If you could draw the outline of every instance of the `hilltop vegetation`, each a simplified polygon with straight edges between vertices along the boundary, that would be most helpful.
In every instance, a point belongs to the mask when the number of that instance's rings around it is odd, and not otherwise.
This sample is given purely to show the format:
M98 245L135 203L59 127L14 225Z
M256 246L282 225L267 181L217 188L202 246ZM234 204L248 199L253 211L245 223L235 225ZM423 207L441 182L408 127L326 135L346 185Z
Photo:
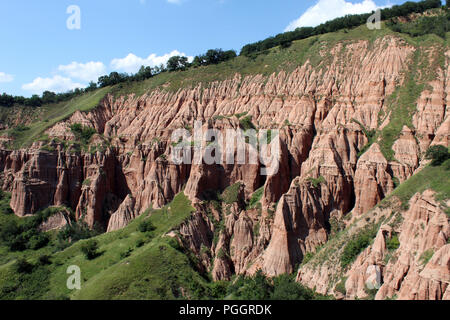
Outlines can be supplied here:
M314 28L310 27L302 27L290 32L286 32L255 43L249 44L244 46L241 51L240 55L250 56L277 46L288 47L292 41L299 40L315 36L338 31L344 29L353 28L365 24L373 12L368 14L361 14L349 15L326 22ZM401 5L396 5L391 8L381 9L381 19L386 20L393 18L406 16L412 13L421 13L427 10L435 8L440 8L442 4L440 0L427 0L419 2L407 2Z
M111 89L110 87L106 87L76 97L66 102L60 102L56 104L50 104L39 107L40 111L29 124L11 128L0 133L7 134L13 137L14 141L10 148L19 148L29 146L32 142L42 138L43 132L57 123L68 118L76 111L87 112L95 108ZM15 121L20 121L20 119L16 119Z
M417 37L422 36L428 34L435 34L440 37L446 39L446 33L450 31L450 14L448 11L446 14L434 16L424 16L409 22L401 22L397 19L391 19L386 25L394 31L407 34L413 37Z
M235 59L237 55L234 50L210 49L206 53L195 56L191 64L186 57L174 56L170 58L167 64L154 67L142 66L136 74L130 74L115 72L100 77L97 83L91 81L85 89L79 88L64 93L44 92L42 96L34 95L30 98L25 98L21 96L12 96L4 93L0 97L0 106L7 107L18 105L37 107L48 104L67 101L80 95L94 91L98 88L116 85L122 83L139 82L153 77L161 73L183 71L204 66L215 65ZM373 12L368 14L347 15L324 23L316 27L302 27L290 32L286 32L255 43L245 45L241 50L240 55L253 58L262 53L276 47L287 48L291 46L293 41L305 39L325 34L357 27L366 23ZM430 9L441 8L441 0L425 0L420 2L408 2L381 10L381 19L389 21L388 26L395 31L409 34L415 36L434 33L444 38L449 28L448 15L439 17L423 17L416 21L406 24L399 23L394 18L406 16L413 13L422 13Z
M302 28L243 47L239 56L232 50L213 49L195 57L191 64L183 57L172 57L167 66L162 65L153 68L143 66L134 76L116 72L100 77L97 83L90 83L86 89L78 89L65 93L57 94L47 91L40 96L34 96L30 98L14 97L6 94L0 95L0 104L5 110L0 107L0 119L5 120L11 129L0 133L11 135L15 141L11 148L23 147L40 138L45 130L59 121L66 119L76 110L87 111L95 107L108 92L118 96L133 93L141 95L150 90L164 86L164 90L177 90L184 87L191 87L201 83L205 84L230 78L239 72L242 76L258 74L267 75L283 70L289 71L301 65L308 59L315 65L320 64L317 60L319 50L325 40L330 44L345 40L372 39L395 32L413 37L434 34L444 37L449 27L449 13L421 17L408 23L401 23L394 18L412 13L420 13L433 8L440 8L440 0L428 0L416 3L408 2L402 5L382 10L382 19L390 19L386 24L386 29L370 31L364 25L368 15L352 15L330 21L315 28ZM16 124L21 121L6 111L13 107L27 113L34 120L21 127ZM405 97L416 98L419 87L410 89L415 91L411 96L408 91ZM390 135L385 139L389 150ZM39 109L38 113L31 109ZM405 100L405 105L411 103Z
M236 56L231 51L211 50L197 57L194 62L176 71L169 71L163 66L153 68L142 67L138 73L131 76L124 74L114 73L100 78L98 84L92 84L83 94L79 92L71 96L71 100L47 103L56 97L50 93L44 93L46 103L40 107L20 106L16 103L7 103L10 107L0 107L0 118L11 129L0 131L0 134L7 134L15 140L7 148L17 148L29 146L32 142L43 138L44 131L58 122L68 118L77 110L88 111L97 106L103 97L110 92L116 97L133 93L139 96L149 91L157 88L174 92L182 88L191 88L201 83L207 88L209 82L229 79L238 73L243 76L260 74L266 76L282 71L291 71L309 61L315 68L326 63L318 58L325 45L329 48L339 42L365 40L372 42L376 39L389 34L396 34L421 49L418 53L412 69L407 76L408 81L405 86L399 88L386 102L392 106L394 120L382 132L375 135L371 141L375 141L381 136L383 140L380 144L386 157L392 160L391 147L404 124L410 126L411 107L425 87L424 83L439 65L435 63L441 61L442 57L437 57L433 65L426 65L432 60L424 59L423 54L431 46L440 44L435 34L447 29L448 14L437 14L422 19L437 19L443 23L431 29L424 29L425 35L413 37L406 32L398 34L389 22L380 30L368 30L365 25L350 30L344 29L337 32L314 36L293 42L288 47L282 46L269 49L257 55L244 55ZM245 123L246 119L241 119L244 127L252 123ZM416 79L415 74L420 74L422 78ZM179 56L173 60L178 63ZM435 54L442 54L439 49Z

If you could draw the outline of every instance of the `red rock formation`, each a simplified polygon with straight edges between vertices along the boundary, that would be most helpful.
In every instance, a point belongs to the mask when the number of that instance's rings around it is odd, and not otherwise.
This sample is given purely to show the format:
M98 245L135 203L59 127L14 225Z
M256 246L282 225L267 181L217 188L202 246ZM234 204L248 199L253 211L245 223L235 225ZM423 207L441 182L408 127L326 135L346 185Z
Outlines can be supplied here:
M262 270L267 274L273 276L286 273L292 273L296 264L301 262L303 255L307 252L314 251L315 247L324 243L327 241L327 235L325 227L324 204L321 199L325 194L329 194L328 186L324 185L314 187L311 182L303 182L296 178L293 183L289 192L282 196L280 200L276 211L272 237L268 247L262 257Z
M61 229L65 227L66 225L70 224L70 219L66 212L62 211L60 212L55 213L57 214L52 215L45 221L40 224L39 229L40 231L47 232L53 230Z
M381 152L378 144L374 143L367 152L362 155L358 162L357 169L354 177L356 200L355 207L353 212L358 215L366 212L372 208L381 200L393 190L394 186L391 175L388 172L388 163Z
M414 171L419 167L420 151L416 138L414 134L409 128L405 126L402 131L401 135L398 140L394 143L393 148L395 154L395 158L397 161L389 163L393 176L399 179L398 183L402 183L414 174Z
M260 268L270 276L293 271L304 255L327 241L330 215L342 217L352 211L357 216L368 211L394 189L394 176L402 182L409 178L420 165L421 154L431 143L449 145L448 91L448 60L445 71L439 70L430 90L424 91L419 99L411 130L405 127L393 147L397 161L387 162L376 143L358 159L358 153L368 142L363 130L379 129L379 114L389 111L385 101L403 81L414 47L394 36L387 36L373 41L349 41L322 48L319 55L332 54L315 67L309 60L291 72L282 71L271 75L235 76L226 80L202 84L172 92L158 88L138 97L133 94L115 99L110 94L91 112L76 112L69 120L58 123L46 132L52 139L75 140L69 128L71 124L78 123L95 128L99 133L90 142L105 146L95 154L65 150L60 145L55 152L39 151L38 143L26 151L0 151L0 179L3 189L12 191L11 205L17 215L22 216L52 205L67 205L75 211L78 219L84 218L92 227L97 221L111 231L122 227L149 207L160 208L183 190L198 210L178 231L181 243L201 258L202 267L211 271L214 279L229 279L233 273L253 273ZM239 113L246 113L257 128L279 129L280 147L279 171L268 178L261 175L262 163L241 165L174 164L169 161L173 149L170 138L173 130L183 128L191 130L195 121L203 121L203 128L213 128L224 132L227 128L240 128ZM360 267L349 280L349 297L362 294L362 285L369 280L375 283L380 272L387 274L378 257L383 254L383 235L378 236L375 248L361 256ZM243 182L240 203L224 208L229 211L220 213L202 202L210 191L218 192L237 182ZM329 267L300 275L309 283L316 283L319 291L328 293L327 285L319 281L320 276L330 281ZM245 208L242 204L259 187L264 187L261 210ZM443 260L434 260L429 272L439 268ZM214 225L220 222L225 227L219 232ZM278 201L275 216L270 212ZM389 116L383 119L383 126L389 122Z
M123 228L129 224L136 216L134 211L135 201L130 195L128 195L115 213L111 215L108 224L107 232L115 231Z
M383 266L383 284L377 294L376 299L382 299L395 296L399 299L416 300L422 300L426 299L439 300L443 298L450 283L450 246L446 243L450 236L450 227L448 219L431 191L427 191L422 194L416 194L409 203L410 209L403 214L404 221L399 228L399 233L400 246L395 253L396 259L391 259L387 265ZM428 263L424 260L427 253L432 256Z

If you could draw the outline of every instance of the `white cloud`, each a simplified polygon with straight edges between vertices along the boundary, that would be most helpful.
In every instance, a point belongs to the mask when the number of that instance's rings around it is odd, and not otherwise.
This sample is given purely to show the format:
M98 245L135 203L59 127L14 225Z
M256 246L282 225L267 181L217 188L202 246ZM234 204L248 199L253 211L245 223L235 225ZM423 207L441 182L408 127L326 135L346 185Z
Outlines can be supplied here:
M168 3L175 4L181 4L183 0L167 0Z
M342 0L319 0L315 5L307 9L305 13L296 20L292 22L286 27L285 31L292 31L299 27L311 26L313 27L330 20L350 14L354 14L369 13L378 9L379 8L373 0L364 0L359 3L353 3Z
M86 82L91 81L97 81L98 78L106 73L106 69L105 65L101 62L89 62L84 64L76 62L72 62L71 64L65 65L60 65L58 68L59 71L64 73L67 77L75 78Z
M85 85L78 83L73 82L72 79L63 77L59 75L56 75L52 78L43 78L39 77L35 79L31 83L25 84L22 87L23 90L29 91L34 94L40 94L47 90L57 92L65 92L72 89L85 87Z
M175 56L186 56L186 54L175 50L167 54L160 56L155 55L157 54L150 54L147 58L143 58L139 57L134 54L130 53L126 57L119 59L112 59L111 64L112 69L129 73L136 73L142 65L147 66L152 66L150 67L158 66L162 64L166 64L170 57ZM193 61L193 57L188 57L189 61Z
M52 77L40 77L36 78L30 83L22 85L22 89L30 92L34 94L40 94L47 90L57 92L65 92L77 88L85 88L87 82L92 81L96 82L99 77L107 73L107 68L104 63L91 61L86 63L73 62L67 65L59 65L57 69L59 74L57 74ZM142 58L131 53L124 58L114 59L111 62L111 70L131 73L136 73L142 65L154 67L163 64L165 65L171 56L186 56L186 54L175 50L171 52L160 56L152 54L146 58ZM12 81L12 76L4 73L0 72L0 82ZM194 57L188 56L188 59L191 63ZM74 80L78 80L84 83L79 83Z
M14 78L12 75L4 73L5 72L0 72L0 83L4 83L11 82L15 79Z

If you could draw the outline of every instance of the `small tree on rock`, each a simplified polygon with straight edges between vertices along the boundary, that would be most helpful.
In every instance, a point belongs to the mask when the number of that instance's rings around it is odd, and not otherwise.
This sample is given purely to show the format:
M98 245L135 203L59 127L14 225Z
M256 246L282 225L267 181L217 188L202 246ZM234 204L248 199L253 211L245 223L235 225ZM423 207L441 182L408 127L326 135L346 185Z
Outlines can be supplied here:
M426 158L432 160L431 166L439 166L447 160L450 159L450 154L447 148L441 145L436 145L429 148L426 153Z

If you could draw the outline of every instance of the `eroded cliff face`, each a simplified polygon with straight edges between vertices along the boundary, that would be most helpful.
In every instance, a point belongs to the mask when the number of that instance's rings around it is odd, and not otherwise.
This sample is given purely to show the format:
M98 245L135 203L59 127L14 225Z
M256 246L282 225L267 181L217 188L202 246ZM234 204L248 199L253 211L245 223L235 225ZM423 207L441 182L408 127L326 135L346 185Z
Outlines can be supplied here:
M446 243L450 237L448 216L444 213L442 204L435 200L434 191L428 190L422 193L418 193L409 201L409 209L402 212L398 203L394 200L384 208L378 207L350 228L348 233L333 241L334 250L328 249L321 253L319 259L300 268L297 279L309 287L315 287L324 294L334 294L338 297L348 299L367 298L372 290L376 289L375 299L424 300L434 300L449 299L450 245ZM347 269L342 268L339 259L342 255L343 245L349 241L354 234L373 224L381 224L372 244L365 249ZM389 245L389 241L394 238L399 240L395 246ZM319 263L320 259L325 259L324 263ZM338 290L339 282L342 288Z
M90 143L97 146L93 152L80 151L52 141L54 151L44 151L39 141L27 150L0 152L0 176L3 188L12 192L11 206L17 215L22 216L52 205L66 205L74 210L78 219L84 218L91 226L98 222L110 231L117 230L150 207L159 208L171 201L176 194L183 191L193 203L197 213L176 232L180 241L200 258L201 267L212 272L214 280L229 279L234 274L252 273L259 269L270 275L293 272L306 253L327 242L330 229L330 217L342 218L352 211L354 218L363 215L393 190L395 181L404 182L420 168L424 151L432 144L448 145L450 132L447 101L449 89L448 52L445 56L445 68L437 66L435 77L421 94L410 129L405 126L393 145L395 161L388 161L381 151L379 141L373 142L365 153L357 155L369 142L367 131L381 129L389 124L391 110L386 101L405 80L416 48L396 37L388 36L373 41L349 41L338 43L330 48L324 44L319 52L323 60L318 66L309 61L292 71L275 73L268 77L257 75L244 77L238 74L227 80L171 92L158 88L141 96L106 97L96 109L88 113L77 112L68 120L57 124L46 132L50 138L73 141L70 124L78 123L95 128L99 133ZM177 165L169 161L173 148L170 138L173 130L183 128L192 130L195 121L203 121L203 129L212 128L222 131L241 126L238 114L247 114L257 129L280 129L279 169L276 174L268 177L261 175L262 164L226 165L187 164ZM334 273L323 266L320 271L300 271L299 280L323 293L330 293L326 283ZM234 183L242 183L237 203L214 206L208 195L212 190L221 192ZM244 204L260 187L264 189L260 207L250 209ZM429 274L435 272L449 255L437 254ZM361 294L361 287L349 284L348 298ZM379 291L391 296L399 287L393 284ZM434 293L426 297L443 297L442 286L440 296Z
M433 192L429 190L421 194L417 194L409 201L410 209L406 212L401 213L404 220L398 225L394 225L393 230L386 229L387 235L382 227L373 246L360 256L349 272L350 276L347 284L349 288L348 294L351 298L361 290L355 285L358 281L358 270L364 269L364 264L369 263L380 266L382 281L381 287L377 294L375 299L382 299L396 297L402 300L450 300L450 244L447 244L450 237L450 228L448 217L444 212L441 204L435 200ZM399 248L393 253L386 248L386 240L390 232L398 233L398 237L400 244ZM377 257L373 257L376 251Z

